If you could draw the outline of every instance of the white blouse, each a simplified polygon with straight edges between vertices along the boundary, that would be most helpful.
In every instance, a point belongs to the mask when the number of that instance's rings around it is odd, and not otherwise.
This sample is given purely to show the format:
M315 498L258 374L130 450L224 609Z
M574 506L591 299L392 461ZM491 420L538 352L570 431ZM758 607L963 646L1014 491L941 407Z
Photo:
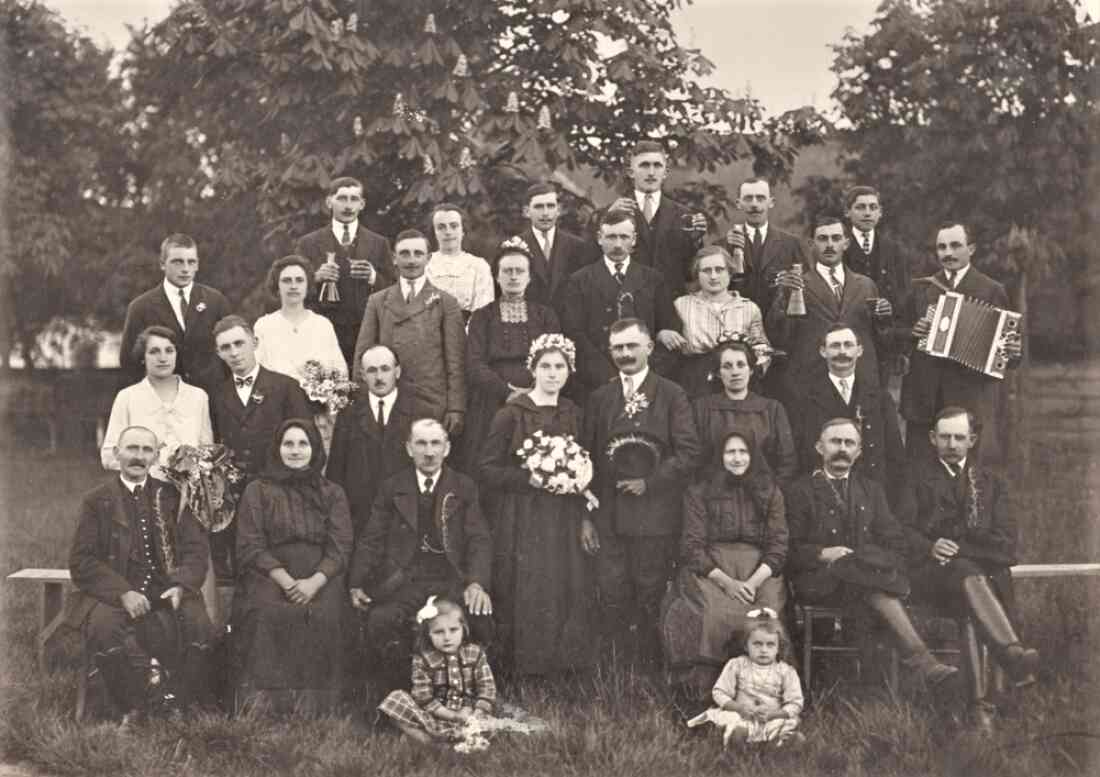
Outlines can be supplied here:
M277 311L260 317L255 323L254 332L259 341L256 353L257 362L267 369L293 377L302 382L305 363L310 360L317 360L327 371L338 371L347 376L348 366L340 348L332 323L325 317L310 311L300 324L292 324L281 312Z
M120 391L114 400L101 452L101 462L105 469L118 471L119 465L114 454L114 448L122 432L128 427L134 425L145 426L155 433L161 445L158 462L150 469L154 477L164 478L163 467L178 446L184 444L196 446L213 443L213 438L208 397L206 392L179 379L177 396L171 404L163 402L147 378Z
M482 258L464 251L455 256L449 256L436 252L432 253L425 272L432 284L453 296L463 311L470 313L493 302L495 295L492 273L489 264Z
M713 304L694 294L683 295L674 301L674 305L683 325L682 333L687 342L685 354L702 354L710 352L716 345L736 334L742 335L758 351L765 351L770 344L765 333L760 308L752 301L732 291L730 300L719 304Z

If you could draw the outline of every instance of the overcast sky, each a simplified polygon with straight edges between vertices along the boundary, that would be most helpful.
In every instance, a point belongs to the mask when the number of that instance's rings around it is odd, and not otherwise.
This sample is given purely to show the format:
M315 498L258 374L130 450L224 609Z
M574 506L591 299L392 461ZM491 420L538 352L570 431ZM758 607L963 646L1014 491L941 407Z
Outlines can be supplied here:
M675 23L682 44L698 49L718 67L712 82L740 97L748 87L770 112L779 112L809 104L827 111L835 80L829 69L833 57L829 45L839 42L846 27L865 32L880 0L697 0L676 14ZM124 23L140 25L143 19L160 20L173 4L170 0L46 0L47 5L59 11L65 18L86 29L94 39L122 48L127 39ZM1085 0L1084 7L1095 21L1100 15L1100 0Z

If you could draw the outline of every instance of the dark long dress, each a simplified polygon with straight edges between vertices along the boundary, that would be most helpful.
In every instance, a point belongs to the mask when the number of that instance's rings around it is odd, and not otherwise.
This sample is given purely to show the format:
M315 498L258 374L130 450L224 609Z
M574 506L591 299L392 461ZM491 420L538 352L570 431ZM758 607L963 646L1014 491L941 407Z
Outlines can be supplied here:
M557 316L550 307L526 301L526 321L518 323L503 322L500 299L472 313L468 329L466 355L467 409L460 453L455 466L468 474L474 474L481 458L482 448L494 417L511 392L508 385L527 388L533 386L533 378L526 365L530 345L540 334L561 332Z
M497 492L495 515L491 515L494 543L493 582L494 609L504 664L518 675L538 675L591 665L595 653L589 619L590 591L587 561L580 543L580 526L584 511L584 500L578 495L555 495L533 488L516 452L537 429L551 435L580 434L580 411L570 400L561 397L557 406L536 406L526 394L508 402L494 418L481 461L480 476L486 487Z
M760 396L750 391L744 400L732 400L723 392L703 396L693 402L694 417L703 445L703 461L714 467L721 467L721 453L719 449L726 437L733 431L746 433L751 448L761 452L765 463L782 486L788 484L797 473L798 465L795 444L787 414L782 405L776 400Z
M322 479L320 491L323 508L291 486L261 478L248 485L237 512L237 549L240 574L233 604L233 623L239 666L238 685L247 701L260 691L274 704L293 703L322 710L335 703L342 679L343 645L341 626L346 598L344 579L352 546L352 531L347 500L341 487ZM268 577L270 571L281 566L295 579L304 578L320 570L329 580L310 604L305 606L289 603L280 587Z

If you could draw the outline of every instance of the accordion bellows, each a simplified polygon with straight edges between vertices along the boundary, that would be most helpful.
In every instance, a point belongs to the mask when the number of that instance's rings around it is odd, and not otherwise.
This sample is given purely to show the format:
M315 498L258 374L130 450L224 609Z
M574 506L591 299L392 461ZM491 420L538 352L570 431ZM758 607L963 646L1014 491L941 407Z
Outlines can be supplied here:
M945 292L929 308L926 317L931 316L931 332L916 343L918 350L937 357L950 359L974 370L1003 380L1008 360L1004 352L1005 340L1019 336L1022 317L1019 313L1001 309L989 303L966 296L957 292Z

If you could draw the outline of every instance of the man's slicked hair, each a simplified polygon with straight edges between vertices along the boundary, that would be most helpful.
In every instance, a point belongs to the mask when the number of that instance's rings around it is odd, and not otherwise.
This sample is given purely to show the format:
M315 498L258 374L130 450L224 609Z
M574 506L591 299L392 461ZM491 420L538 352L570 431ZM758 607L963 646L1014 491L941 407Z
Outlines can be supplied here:
M166 261L169 249L174 247L183 248L193 248L197 249L196 241L188 235L183 233L173 233L164 238L160 247L160 262Z

